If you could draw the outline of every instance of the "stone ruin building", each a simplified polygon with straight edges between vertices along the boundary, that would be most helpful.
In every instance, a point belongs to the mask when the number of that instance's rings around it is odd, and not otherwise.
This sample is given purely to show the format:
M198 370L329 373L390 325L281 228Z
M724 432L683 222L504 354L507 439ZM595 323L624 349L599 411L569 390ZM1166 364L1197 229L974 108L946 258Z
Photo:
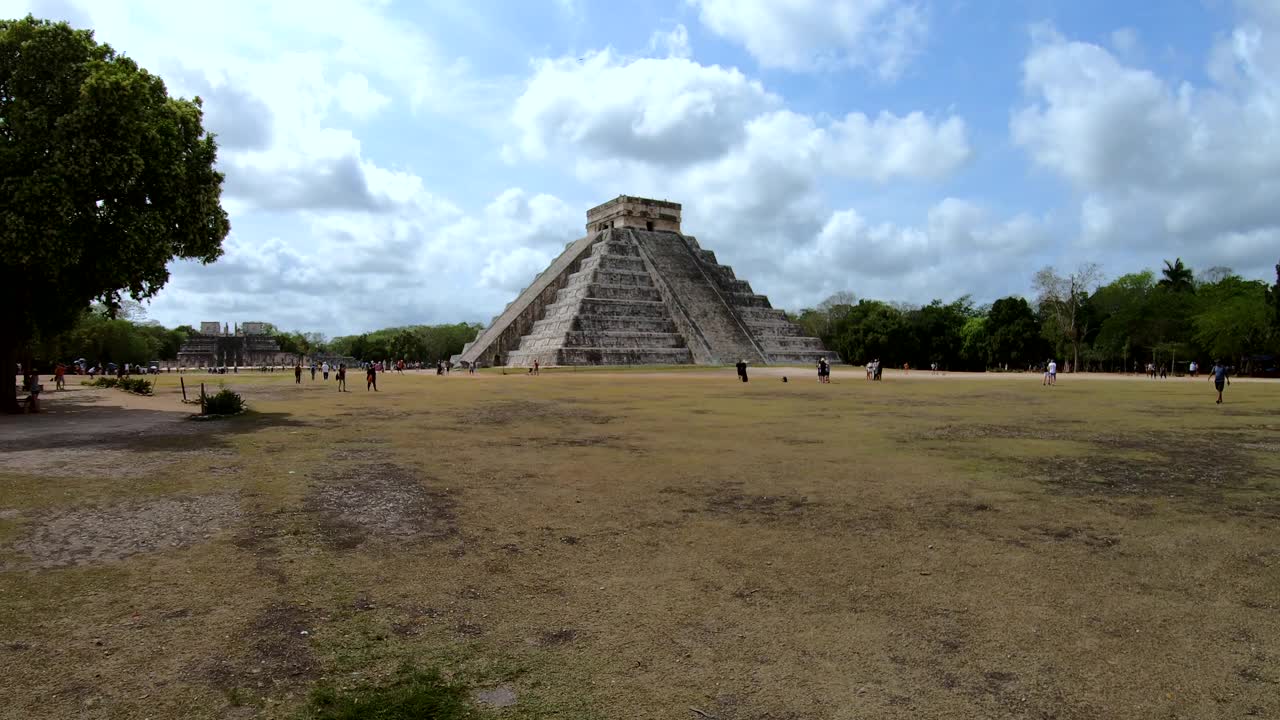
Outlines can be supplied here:
M750 364L816 363L819 357L839 361L817 338L808 337L729 267L718 263L713 252L701 248L694 237L681 234L681 204L621 195L587 212L587 235L567 245L565 250L453 361L489 366L576 365L733 364L744 358Z
M202 322L198 333L191 335L178 352L177 358L179 366L195 368L216 367L244 367L292 365L299 360L295 354L282 352L276 340L267 331L265 322L246 322L232 329L226 323Z

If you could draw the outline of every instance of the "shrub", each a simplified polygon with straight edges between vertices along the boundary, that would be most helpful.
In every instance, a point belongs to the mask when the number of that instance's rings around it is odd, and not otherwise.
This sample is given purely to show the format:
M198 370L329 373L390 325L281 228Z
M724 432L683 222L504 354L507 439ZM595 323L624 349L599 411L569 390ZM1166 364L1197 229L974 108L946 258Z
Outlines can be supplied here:
M121 389L133 393L141 395L151 395L153 392L153 383L143 378L133 378L127 377L119 379L117 386Z
M244 410L245 406L243 398L237 393L227 388L223 388L217 393L205 397L203 413L211 415L230 415L238 413Z
M101 387L112 388L117 386L118 382L117 377L107 376L104 375L99 377L91 382L85 382L84 384L97 387Z
M445 681L437 671L424 671L405 668L388 684L339 690L330 686L323 686L315 690L301 716L307 720L355 720L376 718L380 720L409 720L413 719L456 720L473 716L468 707L465 687Z

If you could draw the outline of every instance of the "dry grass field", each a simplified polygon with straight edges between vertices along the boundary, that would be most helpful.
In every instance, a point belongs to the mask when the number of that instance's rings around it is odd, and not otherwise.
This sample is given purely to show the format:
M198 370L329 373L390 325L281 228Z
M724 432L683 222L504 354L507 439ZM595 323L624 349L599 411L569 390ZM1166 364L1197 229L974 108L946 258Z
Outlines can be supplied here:
M1032 376L887 375L881 384L838 370L832 385L818 385L806 368L783 384L774 369L739 384L730 370L683 372L544 372L542 376L385 374L375 394L353 373L349 393L287 373L225 376L255 412L221 421L191 422L177 397L177 376L161 376L156 398L77 386L47 397L43 416L0 418L0 711L4 718L296 718L315 685L350 688L382 683L408 661L479 693L469 716L501 718L675 718L733 720L893 718L1280 718L1280 383L1236 381L1219 407L1206 381L1064 377L1051 389Z

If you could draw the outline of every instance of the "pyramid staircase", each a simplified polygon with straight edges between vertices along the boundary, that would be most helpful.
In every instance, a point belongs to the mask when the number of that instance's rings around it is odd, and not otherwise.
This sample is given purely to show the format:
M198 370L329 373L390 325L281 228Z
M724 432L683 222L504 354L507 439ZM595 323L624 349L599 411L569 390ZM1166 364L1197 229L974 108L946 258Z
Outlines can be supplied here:
M640 253L640 249L626 230L611 229L600 233L590 251L544 311L542 316L520 340L518 348L509 353L506 365L531 367L535 361L542 365L575 365L692 364L695 359L675 323Z

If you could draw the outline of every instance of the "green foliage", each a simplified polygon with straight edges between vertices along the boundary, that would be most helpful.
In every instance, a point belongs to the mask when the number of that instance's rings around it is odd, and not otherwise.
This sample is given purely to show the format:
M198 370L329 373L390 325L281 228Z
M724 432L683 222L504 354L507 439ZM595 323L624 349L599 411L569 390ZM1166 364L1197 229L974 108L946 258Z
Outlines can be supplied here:
M91 386L109 388L116 388L139 395L153 395L153 383L145 378L137 377L123 377L101 376L91 382L82 383Z
M1200 307L1192 319L1194 327L1194 340L1210 354L1218 358L1244 358L1250 354L1263 352L1270 336L1271 314L1267 304L1267 285L1260 281L1247 281L1233 274L1214 284L1201 286L1199 291Z
M332 352L368 361L391 360L422 361L430 363L446 359L460 352L465 344L475 339L484 326L468 323L429 326L421 325L387 328L359 335L334 338L329 345Z
M237 393L228 388L222 388L219 392L205 397L203 404L203 413L211 415L231 415L241 412L246 408L243 398Z
M1025 298L1013 296L1000 299L993 303L988 313L986 331L987 336L986 359L990 365L1002 367L1007 365L1010 369L1022 370L1044 360L1049 351L1043 340L1041 323Z
M215 170L216 143L203 129L200 102L170 98L162 80L93 38L93 32L30 17L0 21L0 177L5 189L0 197L0 305L7 309L0 319L0 362L10 363L14 351L32 339L52 337L73 326L90 303L98 299L114 312L126 296L139 300L153 296L168 281L168 264L174 257L213 262L230 227L219 201L223 176Z
M342 690L326 685L313 691L308 704L299 716L299 720L458 720L473 716L467 702L466 690L463 686L447 682L437 671L422 671L404 667L394 679L383 685Z
M1157 285L1174 293L1187 292L1195 292L1194 274L1191 269L1185 266L1179 257L1174 262L1164 261L1165 266L1162 272L1163 277Z

